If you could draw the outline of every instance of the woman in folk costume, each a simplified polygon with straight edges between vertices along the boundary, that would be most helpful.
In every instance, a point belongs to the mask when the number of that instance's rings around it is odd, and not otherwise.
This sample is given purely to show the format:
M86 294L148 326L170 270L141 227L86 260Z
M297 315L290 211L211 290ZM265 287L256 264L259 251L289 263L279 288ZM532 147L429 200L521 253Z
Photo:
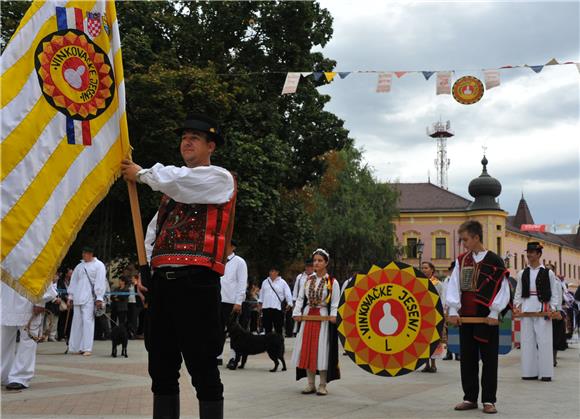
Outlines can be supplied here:
M435 270L435 266L430 262L422 262L421 269L423 273L430 281L436 289L440 297L443 306L445 305L444 298L444 287L443 283L438 278L434 276ZM425 367L421 372L432 373L436 373L437 371L436 363L434 354L431 359L428 359ZM434 352L439 353L442 349L443 343L440 343L436 351Z
M292 361L296 367L296 380L308 377L308 385L301 393L306 394L317 394L323 396L327 394L326 383L341 377L338 366L338 338L336 324L336 319L340 296L340 287L336 279L330 277L327 271L329 260L329 253L322 249L317 249L313 254L314 273L307 280L304 287L300 291L294 308L293 315L296 321L302 320L295 344ZM302 315L307 316L329 316L331 320L325 321L303 319ZM317 391L315 385L315 377L318 372L320 376L320 384Z

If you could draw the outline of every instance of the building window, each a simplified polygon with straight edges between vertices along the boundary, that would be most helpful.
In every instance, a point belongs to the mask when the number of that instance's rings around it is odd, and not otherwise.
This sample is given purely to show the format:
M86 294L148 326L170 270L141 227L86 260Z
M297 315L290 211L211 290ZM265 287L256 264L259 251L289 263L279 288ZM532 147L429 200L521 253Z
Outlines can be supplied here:
M501 246L501 238L499 237L497 237L497 255L501 255L502 251Z
M514 268L517 272L518 266L518 256L516 252L514 255Z
M496 227L497 231L501 231L501 225L497 225Z
M408 238L407 241L407 257L412 258L417 258L417 245L418 239L416 238Z
M445 259L447 258L446 251L446 238L436 238L436 259Z

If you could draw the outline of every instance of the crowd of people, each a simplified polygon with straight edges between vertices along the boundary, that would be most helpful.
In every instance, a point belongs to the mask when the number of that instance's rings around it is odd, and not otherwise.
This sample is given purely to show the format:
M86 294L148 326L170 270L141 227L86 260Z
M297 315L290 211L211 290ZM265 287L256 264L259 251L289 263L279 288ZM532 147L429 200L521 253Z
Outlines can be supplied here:
M34 305L2 282L2 384L13 390L27 388L33 375L38 336L30 332L46 309L58 316L58 322L46 322L48 339L67 340L69 354L92 355L94 339L107 339L111 324L125 326L131 338L144 336L152 385L154 418L179 418L179 371L184 360L197 394L200 418L223 419L223 388L219 369L229 323L238 322L251 333L296 336L292 356L297 379L306 378L307 384L302 394L328 395L328 382L341 378L338 368L337 312L341 293L352 278L332 278L330 252L319 248L306 260L304 270L289 284L281 277L279 267L272 267L263 281L249 281L246 261L235 253L236 243L232 241L237 190L236 180L228 170L210 164L211 155L226 142L216 121L201 115L191 115L177 130L184 167L166 166L159 163L145 169L126 159L120 167L126 181L142 183L163 194L158 211L148 226L145 245L152 276L142 283L143 266L128 269L116 282L112 290L103 264L89 246L83 249L81 262L73 269L66 269L56 277L44 296L47 307ZM460 345L460 373L464 396L454 410L478 409L479 389L479 363L482 362L481 397L484 413L496 413L499 317L512 307L515 314L541 311L542 317L522 319L521 343L522 379L551 381L556 360L554 349L563 349L562 336L576 327L575 316L565 317L574 304L561 279L538 262L542 251L540 243L530 242L527 249L529 266L511 279L501 257L483 247L483 227L478 221L467 221L458 230L464 251L455 261L444 281L438 280L433 263L425 261L420 268L440 295L449 323L459 327ZM425 365L425 372L436 373L437 367L434 358ZM235 369L234 353L231 347L227 368ZM465 316L478 318L476 323L461 323Z

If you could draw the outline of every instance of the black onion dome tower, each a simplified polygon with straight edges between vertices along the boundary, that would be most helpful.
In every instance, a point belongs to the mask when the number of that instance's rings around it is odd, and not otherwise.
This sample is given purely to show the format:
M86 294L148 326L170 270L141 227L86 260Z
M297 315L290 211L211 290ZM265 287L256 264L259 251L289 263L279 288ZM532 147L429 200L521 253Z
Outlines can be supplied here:
M500 208L496 200L496 199L500 194L502 190L501 183L495 178L489 175L486 168L488 161L484 154L482 161L483 169L481 175L470 182L468 189L470 195L475 198L474 202L469 205L468 210L499 210Z

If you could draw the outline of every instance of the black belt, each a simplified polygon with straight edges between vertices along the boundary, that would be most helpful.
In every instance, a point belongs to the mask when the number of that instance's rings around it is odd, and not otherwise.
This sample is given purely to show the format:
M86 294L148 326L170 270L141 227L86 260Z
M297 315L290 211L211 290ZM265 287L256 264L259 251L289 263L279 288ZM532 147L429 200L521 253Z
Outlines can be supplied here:
M184 267L163 267L155 269L154 273L154 277L158 276L165 280L173 280L188 277L190 277L194 275L208 270L210 268L195 266L188 266Z

